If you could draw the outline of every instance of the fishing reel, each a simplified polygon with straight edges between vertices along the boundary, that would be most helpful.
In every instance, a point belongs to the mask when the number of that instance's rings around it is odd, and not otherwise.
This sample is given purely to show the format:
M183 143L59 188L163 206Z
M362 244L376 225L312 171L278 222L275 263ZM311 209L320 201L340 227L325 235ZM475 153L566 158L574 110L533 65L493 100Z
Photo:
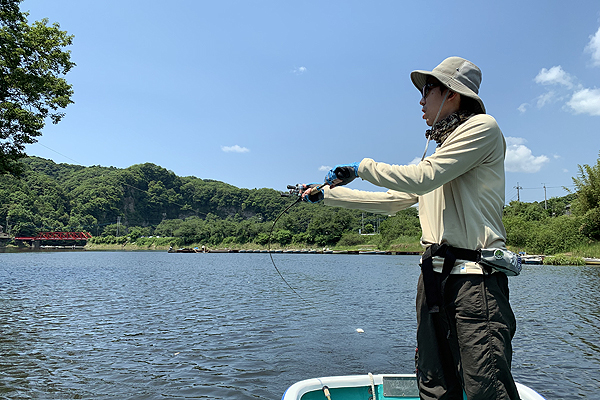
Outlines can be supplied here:
M281 193L281 196L286 197L298 197L298 201L302 200L311 203L316 203L322 201L324 198L323 190L322 190L324 186L329 185L326 183L318 184L317 182L312 184L307 184L287 185L289 192L285 193ZM302 197L303 193L307 192L307 189L311 189L310 190L307 195L303 196Z
M288 192L282 192L281 195L283 197L301 197L302 194L306 189L303 184L298 184L294 185L287 185Z

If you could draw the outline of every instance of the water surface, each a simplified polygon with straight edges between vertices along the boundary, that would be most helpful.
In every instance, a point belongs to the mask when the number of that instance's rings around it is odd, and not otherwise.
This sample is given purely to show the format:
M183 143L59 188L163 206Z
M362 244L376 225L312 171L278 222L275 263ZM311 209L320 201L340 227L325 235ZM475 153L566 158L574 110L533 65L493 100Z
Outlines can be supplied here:
M0 399L118 398L123 399L183 399L200 398L223 399L279 399L287 387L298 380L320 376L375 373L408 373L414 371L415 323L414 301L418 274L417 256L273 254L277 266L302 298L290 290L276 273L268 254L168 254L164 252L47 252L0 254ZM600 398L600 337L600 267L526 266L521 276L510 279L511 298L519 327L514 342L513 370L516 380L535 389L550 399Z

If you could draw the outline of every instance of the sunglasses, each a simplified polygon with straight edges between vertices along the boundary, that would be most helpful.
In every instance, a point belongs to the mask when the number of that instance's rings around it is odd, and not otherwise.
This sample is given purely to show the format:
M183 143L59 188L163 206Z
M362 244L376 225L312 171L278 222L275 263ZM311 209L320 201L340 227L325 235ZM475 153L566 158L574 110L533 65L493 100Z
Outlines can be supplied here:
M434 83L426 83L421 90L422 98L425 99L426 99L431 90L436 87L439 87L439 85Z

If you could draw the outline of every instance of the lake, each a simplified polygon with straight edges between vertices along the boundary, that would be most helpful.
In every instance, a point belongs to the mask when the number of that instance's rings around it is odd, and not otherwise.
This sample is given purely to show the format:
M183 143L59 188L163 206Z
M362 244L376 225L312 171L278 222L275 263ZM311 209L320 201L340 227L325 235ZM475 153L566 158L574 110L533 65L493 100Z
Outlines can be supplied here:
M296 294L281 279L267 254L169 254L163 252L72 252L0 253L0 399L193 399L280 399L285 389L296 381L319 376L376 373L413 373L416 325L414 307L419 256L284 254L273 254L275 263ZM513 372L516 380L531 387L550 399L600 398L600 267L525 266L521 276L510 278L511 300L518 322L514 346Z

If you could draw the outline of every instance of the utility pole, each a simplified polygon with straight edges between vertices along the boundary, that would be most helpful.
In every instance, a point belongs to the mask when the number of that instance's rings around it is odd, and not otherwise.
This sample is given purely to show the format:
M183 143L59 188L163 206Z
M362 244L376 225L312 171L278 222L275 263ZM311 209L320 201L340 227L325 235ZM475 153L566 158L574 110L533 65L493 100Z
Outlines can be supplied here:
M117 218L117 237L119 237L119 233L120 223L121 218L119 215Z
M543 183L544 192L545 200L545 208L547 211L547 203L546 188L545 183Z
M520 202L520 190L523 189L520 185L519 187L519 183L517 181L517 186L513 187L517 189L518 202Z

